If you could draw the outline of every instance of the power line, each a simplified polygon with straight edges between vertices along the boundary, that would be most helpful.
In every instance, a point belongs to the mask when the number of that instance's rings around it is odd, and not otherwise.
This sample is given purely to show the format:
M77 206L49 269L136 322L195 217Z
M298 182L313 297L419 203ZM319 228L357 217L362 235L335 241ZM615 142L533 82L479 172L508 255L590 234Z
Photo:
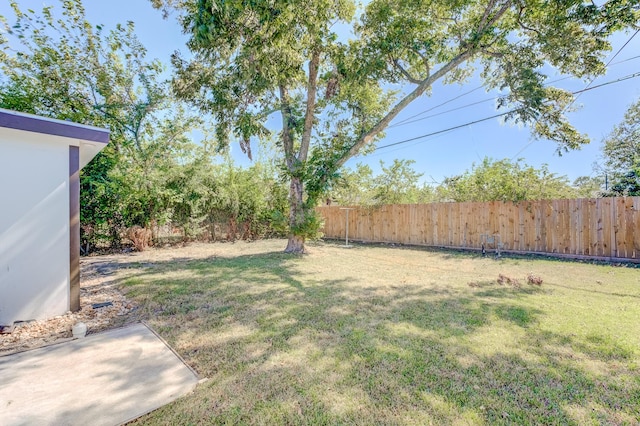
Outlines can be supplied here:
M483 103L489 102L497 99L500 97L494 97L464 105L424 117L418 118L417 117L439 108L445 105L470 94L484 87L482 85L432 107L397 122L387 127L388 129L406 125L421 121L441 115L463 109ZM605 66L607 67L616 65L640 58L640 55L638 55L612 63L613 59L621 52L622 48L617 51L617 52L609 61ZM547 82L546 86L562 81L573 78L571 75ZM633 35L623 47L623 48L630 42L633 37ZM595 79L594 79L587 85L587 89L591 83L592 84Z
M575 94L581 94L588 91L598 88L613 84L634 78L640 76L640 72L635 72L635 73L613 80L590 87L585 87L587 88L576 91L570 93Z
M640 29L633 34L631 36L618 50L610 59L605 66L606 69L611 63L622 51L633 39L640 31ZM576 102L583 92L587 90L596 79L598 77L595 77L586 85L584 91L578 92L578 96L577 96L563 109L563 113L565 111L572 105Z
M626 62L636 59L640 58L640 55L638 55L618 61L614 63L611 63L610 66L617 65Z
M455 97L430 108L400 121L388 127L395 127L401 125L406 122L421 115L443 106L460 98L470 94L484 87L485 86L479 86L469 91ZM417 121L419 120L414 120Z
M392 125L388 126L388 128L393 128L421 121L451 112L495 100L500 97L494 97L479 101L468 104L424 117L418 118L411 120L411 119L441 107L449 103L484 87L481 85L471 90L426 110L398 122ZM571 78L572 77L564 77L559 79L551 81L547 84L552 84L561 81Z
M469 122L442 130L423 135L408 139L385 145L377 147L375 150L377 150L385 148L402 144L431 136L465 127L471 125L503 116L517 111L517 109L487 117L470 122Z
M399 126L411 124L420 121L435 117L466 108L480 104L493 101L497 99L497 97L493 97L495 98L490 98L468 104L458 107L443 111L438 113L415 119L410 121L406 121L400 122L392 126L389 126L389 128L399 127Z
M465 93L457 97L433 107L420 113L408 118L388 127L389 128L399 127L399 126L411 124L415 122L421 121L451 112L463 109L480 104L496 100L500 98L499 96L494 97L464 105L424 117L418 118L414 120L406 121L413 117L416 117L432 110L440 107L447 103L457 99L485 86L481 86L473 90ZM573 78L569 76L551 81L546 85L548 85L571 78Z
M406 143L425 138L454 130L503 116L516 112L521 108L517 108L505 112L455 126L449 128L403 140L385 145L377 147L374 151ZM592 90L640 76L640 72L636 72L636 73L625 76L615 80L610 81L594 86L583 89L578 91L572 92L574 95L583 93Z
M403 146L390 150L385 153L379 153L367 155L368 158L372 158L378 156L387 155L394 152L413 146L420 144L423 141L416 141L415 143L411 144L408 146ZM430 141L433 140L446 136L449 133L455 131L450 129L449 130L442 132L438 134L433 137L429 138Z
M585 89L573 93L574 95L577 94L571 101L568 105L563 108L562 113L563 113L575 103L580 97L584 92L589 90L591 85L596 79L598 77L593 77L585 87ZM637 35L640 30L637 30L618 50L605 65L605 68L609 66L612 62L622 51L633 39ZM519 155L531 145L534 141L532 140L523 146L512 158L512 160ZM626 62L626 60L622 60L620 62ZM603 87L601 85L593 87Z
M578 97L584 92L598 88L623 81L640 76L640 72L632 74L613 81L606 82L592 87L586 87L584 89L577 91L571 93L574 94L578 94ZM536 141L530 141L521 148L511 159L512 160L519 155L531 145ZM565 107L564 111L569 107ZM576 96L574 100L578 98Z

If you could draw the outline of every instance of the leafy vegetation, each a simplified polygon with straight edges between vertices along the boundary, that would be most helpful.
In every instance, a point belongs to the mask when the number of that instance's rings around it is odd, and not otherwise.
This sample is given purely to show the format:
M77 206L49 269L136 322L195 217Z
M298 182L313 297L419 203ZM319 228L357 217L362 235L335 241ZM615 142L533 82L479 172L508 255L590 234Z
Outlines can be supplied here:
M611 196L640 195L640 99L628 108L623 119L604 140L602 149L603 155L603 163L601 167L607 175L611 176L612 186L605 195Z
M575 148L587 141L563 117L573 103L571 94L546 84L546 74L556 71L581 78L604 73L603 55L609 48L608 35L638 25L638 0L605 3L516 1L508 0L446 2L375 0L360 8L352 0L246 2L242 1L151 0L154 6L178 10L179 21L190 38L192 61L174 54L172 82L166 81L164 65L148 58L131 22L108 30L86 20L81 0L70 0L41 11L23 10L12 0L13 18L0 17L4 30L0 35L0 107L110 128L111 144L81 172L82 247L87 251L104 244L117 246L133 227L156 239L161 228L179 230L184 239L220 236L216 222L227 223L230 237L288 233L287 251L301 252L307 239L317 235L320 222L313 209L328 198L343 204L376 204L501 199L564 198L599 194L600 179L583 177L570 186L565 177L515 161L487 159L460 176L451 176L436 188L420 182L422 174L411 169L412 161L396 160L376 176L364 165L353 171L341 169L350 157L368 152L392 119L418 96L428 96L435 82L460 83L478 72L487 89L500 93L499 107L508 121L531 126L533 136L557 141L559 150ZM635 195L638 186L636 150L638 107L636 103L605 143L606 167L615 171L610 195ZM249 169L240 169L223 155L234 138L251 158L256 139L276 153L274 158L260 159ZM278 132L266 127L266 121L275 114L282 122Z
M640 195L640 165L622 175L617 174L617 178L613 181L610 190L604 194L610 196L636 196Z
M63 1L59 13L49 5L40 12L21 10L16 2L12 2L16 22L2 18L7 36L0 36L0 107L109 128L111 143L81 172L81 229L82 247L86 252L103 245L119 246L132 227L140 227L154 232L139 234L156 236L161 225L180 228L185 239L205 234L215 238L215 223L229 223L231 228L237 227L240 235L253 236L274 232L270 217L285 210L286 199L274 165L265 160L244 171L227 160L216 165L206 123L173 98L163 77L164 67L156 60L148 60L145 50L136 37L133 23L118 26L110 31L87 22L81 0ZM195 129L205 133L204 139L199 144L192 141Z
M605 139L602 148L604 164L605 169L611 173L619 173L623 174L637 167L640 163L640 98L634 104L630 105L624 116L623 120L619 123Z
M382 170L379 175L374 175L370 167L358 163L355 171L347 170L340 174L328 196L330 200L342 205L367 205L438 202L497 201L513 201L586 197L595 196L600 189L599 182L585 177L571 185L567 177L551 173L545 165L538 169L526 164L522 160L512 161L508 159L496 160L486 158L478 165L473 165L471 169L460 175L445 178L443 182L435 186L420 183L421 174L412 169L413 160L395 160L392 166L387 167L381 162Z
M291 257L281 253L282 239L247 243L210 245L197 257L187 258L177 250L178 261L156 262L141 255L139 267L126 258L127 266L118 279L129 297L140 303L152 326L207 380L187 396L136 421L140 424L632 424L640 417L640 345L638 269L520 257L495 259L450 251L363 246L346 249L338 245L315 243L310 246L311 256Z
M545 164L539 169L523 164L521 160L513 162L506 159L502 160L493 160L486 158L478 165L473 165L471 170L461 175L447 178L438 189L440 196L445 200L460 202L471 201L515 201L543 199L575 198L577 193L565 176L559 176L549 171Z
M604 73L603 54L610 49L608 38L612 33L638 25L637 0L606 2L600 5L576 1L544 2L535 0L447 1L372 0L357 14L354 0L279 0L267 2L249 2L242 0L151 0L156 7L177 8L183 29L191 37L188 45L194 56L191 61L174 55L175 77L172 85L180 97L216 118L218 142L228 144L231 135L239 140L243 150L251 154L251 140L265 135L266 122L273 113L281 118L279 148L284 169L290 180L289 240L286 251L303 252L305 237L294 230L310 228L305 225L320 196L336 177L336 172L347 160L371 147L394 117L415 99L430 92L435 82L451 83L464 82L477 68L486 88L503 94L498 103L508 121L530 125L532 135L557 142L559 150L578 147L588 141L563 116L574 102L570 92L546 84L547 73L559 72L581 78ZM387 89L394 83L409 88L400 93Z
M394 160L393 164L387 168L381 160L381 173L374 176L372 169L368 165L357 164L354 171L347 169L341 172L327 195L329 202L335 202L341 205L370 205L412 203L423 203L435 201L434 189L427 185L420 185L419 181L423 174L417 172L412 168L413 160Z

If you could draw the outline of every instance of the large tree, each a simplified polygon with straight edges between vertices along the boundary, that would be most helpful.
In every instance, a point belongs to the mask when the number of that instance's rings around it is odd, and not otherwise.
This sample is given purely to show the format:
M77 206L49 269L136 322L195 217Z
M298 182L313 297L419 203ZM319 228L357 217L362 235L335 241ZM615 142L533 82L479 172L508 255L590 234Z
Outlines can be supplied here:
M423 175L413 169L414 160L401 160L395 159L391 165L385 166L384 161L380 160L381 173L374 175L373 170L367 165L358 163L355 170L351 170L345 167L341 170L339 178L335 180L327 194L328 202L335 202L341 205L352 205L371 206L387 204L405 204L433 202L435 195L433 187L424 184L420 184L420 180Z
M629 106L621 122L615 126L609 135L604 139L602 148L603 156L603 165L596 165L598 171L603 171L611 183L610 187L604 192L604 196L622 196L631 195L635 196L640 194L640 99Z
M640 99L627 109L623 119L604 140L602 148L604 164L604 168L607 173L618 178L626 174L640 166Z
M190 140L185 136L201 121L172 100L160 61L148 59L146 50L136 37L133 23L119 24L110 31L88 21L81 0L64 0L57 7L46 6L41 10L22 9L15 0L10 3L14 16L0 17L0 107L76 122L110 128L110 143L81 173L81 229L84 248L107 238L118 245L124 228L134 225L146 225L157 216L161 208L157 184L160 170L166 170L180 153L190 150Z
M574 198L578 195L578 191L570 185L567 176L559 176L549 171L547 165L543 165L538 169L526 164L522 160L512 161L508 159L498 160L484 158L480 164L474 164L471 169L460 175L446 178L437 189L441 201L451 201L460 202L477 201L481 202L490 201L514 201L567 198Z
M435 82L451 83L465 81L477 69L487 88L502 91L499 107L504 109L508 120L529 125L533 136L558 142L558 149L573 149L588 141L564 117L574 98L566 91L547 85L546 74L558 72L583 78L604 73L603 55L611 48L607 38L615 31L638 27L638 0L614 0L600 4L578 0L412 0L371 0L359 14L353 0L151 0L156 7L177 8L194 57L188 61L176 53L174 88L179 95L216 117L219 141L225 145L233 135L246 153L251 153L251 139L268 133L267 120L274 114L280 118L280 145L285 169L290 178L289 252L303 252L305 238L316 224L313 214L317 200L343 163L372 146L393 118L419 96L428 95ZM399 92L389 89L391 83L400 83L407 89Z

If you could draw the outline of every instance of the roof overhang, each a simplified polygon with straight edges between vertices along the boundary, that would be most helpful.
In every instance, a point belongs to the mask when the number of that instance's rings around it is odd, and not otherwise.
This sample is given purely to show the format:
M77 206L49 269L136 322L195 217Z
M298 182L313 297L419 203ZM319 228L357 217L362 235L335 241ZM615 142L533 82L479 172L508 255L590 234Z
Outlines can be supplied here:
M30 132L33 138L47 143L66 144L70 146L78 146L80 150L80 164L81 168L90 162L109 142L109 131L106 129L24 113L0 108L0 132L10 137L20 137L20 132Z

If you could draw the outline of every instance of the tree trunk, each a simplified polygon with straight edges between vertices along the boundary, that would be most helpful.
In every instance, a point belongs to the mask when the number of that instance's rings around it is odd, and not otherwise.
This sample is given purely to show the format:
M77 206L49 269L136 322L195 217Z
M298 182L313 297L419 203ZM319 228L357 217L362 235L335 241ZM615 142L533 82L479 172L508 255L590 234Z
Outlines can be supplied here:
M305 236L295 232L299 229L299 225L303 224L305 220L305 214L303 200L303 184L300 178L292 177L291 179L289 196L290 200L289 225L290 230L288 242L285 252L302 254L305 250Z
M305 251L305 244L304 246L305 241L304 237L298 236L290 233L287 246L284 253L288 253L303 254Z

